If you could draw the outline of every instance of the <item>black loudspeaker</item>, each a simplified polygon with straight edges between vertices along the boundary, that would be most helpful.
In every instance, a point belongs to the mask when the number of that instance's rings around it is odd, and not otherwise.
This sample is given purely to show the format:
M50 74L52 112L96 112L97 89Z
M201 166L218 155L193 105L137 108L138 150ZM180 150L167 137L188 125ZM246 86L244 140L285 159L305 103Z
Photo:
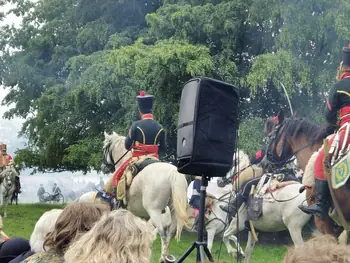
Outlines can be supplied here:
M183 174L200 175L204 175L212 177L224 177L233 165L233 157L236 147L236 135L238 124L239 91L237 87L214 79L201 77L189 80L184 86L181 97L178 125L177 145L178 171Z

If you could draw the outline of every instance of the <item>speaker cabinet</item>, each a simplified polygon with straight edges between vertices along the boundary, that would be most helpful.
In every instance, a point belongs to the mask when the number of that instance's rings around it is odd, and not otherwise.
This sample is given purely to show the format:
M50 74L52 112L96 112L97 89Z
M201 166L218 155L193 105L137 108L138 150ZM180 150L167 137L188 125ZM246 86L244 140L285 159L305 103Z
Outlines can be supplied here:
M184 86L182 91L178 124L177 147L178 171L183 174L200 175L204 175L212 177L224 177L233 165L233 157L236 147L236 135L238 124L239 91L237 87L221 81L203 77L190 79Z

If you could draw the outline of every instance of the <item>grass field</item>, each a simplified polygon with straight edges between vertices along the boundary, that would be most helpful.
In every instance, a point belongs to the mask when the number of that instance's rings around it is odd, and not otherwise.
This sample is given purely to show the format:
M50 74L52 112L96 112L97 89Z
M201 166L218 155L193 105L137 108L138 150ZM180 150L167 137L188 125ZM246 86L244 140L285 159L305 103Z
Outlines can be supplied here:
M34 205L13 205L8 207L8 218L4 218L4 230L7 235L11 237L23 237L29 239L31 233L37 220L46 211L55 208L60 208L63 206L57 205L47 205L38 204ZM270 246L257 246L254 251L252 259L252 263L283 263L283 256L286 250L286 247ZM183 232L180 242L173 241L170 247L170 253L174 255L178 258L190 245L196 238L195 234ZM212 251L214 259L218 259L222 262L235 262L237 261L229 257L223 243L221 248L220 258L218 257L221 243L220 239L216 240ZM158 239L154 242L153 258L152 262L158 262L160 251L160 240ZM195 262L195 252L193 252L186 262L191 263Z

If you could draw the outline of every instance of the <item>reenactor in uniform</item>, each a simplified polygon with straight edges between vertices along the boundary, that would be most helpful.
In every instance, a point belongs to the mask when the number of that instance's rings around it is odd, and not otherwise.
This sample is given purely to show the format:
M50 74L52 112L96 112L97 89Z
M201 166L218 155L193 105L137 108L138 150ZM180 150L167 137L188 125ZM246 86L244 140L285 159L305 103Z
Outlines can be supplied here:
M153 119L152 111L154 100L154 96L148 95L142 90L137 98L139 109L141 116L141 120L135 121L132 125L125 140L125 149L132 151L132 157L121 165L119 169L114 174L106 183L104 187L104 192L110 197L114 196L120 179L131 162L135 162L141 158L147 156L159 159L159 152L165 153L166 147L166 136L162 125Z
M349 46L343 48L343 57L338 70L336 79L339 81L331 88L325 107L325 118L327 122L333 130L339 128L340 137L338 143L342 146L346 130L346 124L350 122L350 43ZM319 152L315 164L315 171L316 203L309 206L298 206L303 212L321 217L327 214L331 204L331 197L326 176L323 168L324 152L323 147ZM332 145L334 139L337 135L333 135L329 140L329 145ZM347 144L349 144L349 138Z
M54 183L54 185L52 191L53 194L51 195L55 196L60 194L61 193L61 189L58 187L57 183Z
M261 149L257 152L256 153L253 157L250 158L250 161L251 165L258 165L263 159L265 155L265 149L263 146L262 149Z
M7 145L0 142L0 172L3 171L12 159L12 156L11 159L9 159L9 155L7 153Z

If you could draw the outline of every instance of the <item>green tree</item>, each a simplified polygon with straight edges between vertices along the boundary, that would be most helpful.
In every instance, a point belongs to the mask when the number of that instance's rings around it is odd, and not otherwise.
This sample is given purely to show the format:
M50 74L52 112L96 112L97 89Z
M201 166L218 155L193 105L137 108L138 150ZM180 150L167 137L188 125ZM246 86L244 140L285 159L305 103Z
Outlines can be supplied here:
M5 1L4 0L0 0L0 8L1 8L5 5ZM0 12L0 21L2 21L5 15L3 12Z
M4 115L8 118L18 116L26 119L20 135L28 137L28 146L17 153L16 161L27 167L34 167L40 170L98 170L100 166L103 131L115 131L125 136L132 121L138 118L136 96L141 89L156 95L155 116L165 127L168 137L168 155L174 155L176 147L176 131L179 102L183 84L192 77L203 75L226 81L240 87L241 101L240 147L251 155L262 146L262 124L266 117L277 113L278 109L288 110L287 98L281 88L281 83L286 87L294 108L300 116L307 116L321 123L324 94L334 82L335 71L339 61L341 48L350 37L347 15L350 10L350 3L346 0L303 0L297 1L267 0L208 0L116 1L41 0L34 2L27 0L12 0L17 5L12 12L23 17L21 28L1 27L0 42L0 82L11 90L2 103L16 105Z

